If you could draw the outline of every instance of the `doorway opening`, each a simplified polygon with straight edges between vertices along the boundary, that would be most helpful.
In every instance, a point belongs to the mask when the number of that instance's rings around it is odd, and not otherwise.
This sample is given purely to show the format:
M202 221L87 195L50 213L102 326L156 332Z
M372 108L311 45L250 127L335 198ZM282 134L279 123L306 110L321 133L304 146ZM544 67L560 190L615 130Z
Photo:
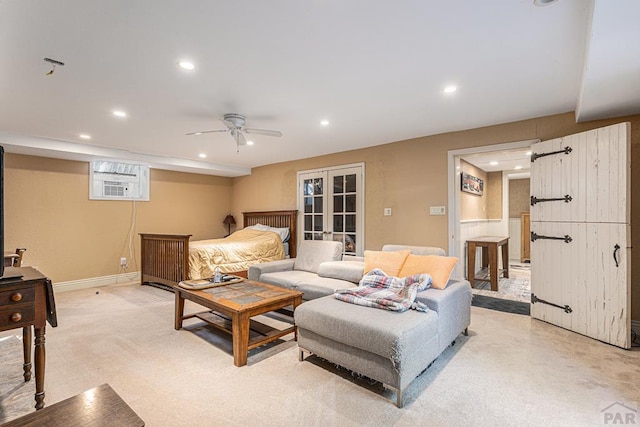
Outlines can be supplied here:
M475 305L529 315L531 271L530 258L528 254L529 226L528 216L530 200L529 187L530 145L538 140L523 141L459 150L449 151L449 204L450 208L449 227L449 255L459 257L456 273L459 277L469 278L468 269L474 268L473 292ZM474 267L468 265L468 241L483 237L507 237L508 257L505 265L502 259L502 250L498 250L497 263L492 266L498 270L498 283L492 287L490 279L491 263L482 260L483 248L477 248ZM466 179L470 175L482 183L482 192L468 192L463 187L463 172ZM486 248L483 255L489 255Z

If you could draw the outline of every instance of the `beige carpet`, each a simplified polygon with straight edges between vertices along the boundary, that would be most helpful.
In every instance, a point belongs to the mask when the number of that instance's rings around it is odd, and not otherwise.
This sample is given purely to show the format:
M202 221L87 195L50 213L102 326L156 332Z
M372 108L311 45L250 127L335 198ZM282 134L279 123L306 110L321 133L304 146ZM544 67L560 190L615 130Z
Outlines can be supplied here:
M476 426L533 426L602 425L602 410L617 401L633 408L640 403L640 352L622 350L526 317L473 307L469 338L460 336L455 346L447 349L433 365L408 387L404 409L397 409L391 400L395 395L376 383L354 378L348 373L316 359L299 362L294 342L284 341L250 353L248 366L237 368L233 365L230 340L201 326L179 331L173 330L173 294L154 288L135 285L120 285L104 288L56 294L60 327L47 329L46 403L50 405L103 383L109 383L149 426L241 426L254 425L277 426L356 426L360 425L401 426ZM9 389L21 386L21 352L17 350L18 363L9 379L5 362L0 368L3 381L13 382ZM186 310L193 311L197 306L189 303ZM188 324L200 325L196 319Z

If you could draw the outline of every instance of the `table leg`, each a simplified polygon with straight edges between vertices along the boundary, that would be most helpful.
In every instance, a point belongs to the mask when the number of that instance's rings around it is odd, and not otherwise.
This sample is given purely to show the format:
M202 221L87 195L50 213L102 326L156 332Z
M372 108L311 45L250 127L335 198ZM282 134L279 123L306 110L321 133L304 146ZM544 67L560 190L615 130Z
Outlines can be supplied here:
M475 270L476 256L476 243L468 243L467 252L467 278L470 283L472 288L474 287Z
M185 301L181 294L180 290L177 288L174 289L175 295L175 311L174 316L175 314L174 325L175 329L177 330L181 329L183 323L182 318L184 314L184 309Z
M498 275L497 244L491 244L488 249L489 255L489 261L490 279L491 291L498 291Z
M36 391L35 396L36 404L35 406L36 410L42 409L44 406L44 400L45 394L44 389L45 367L46 354L45 349L45 325L40 328L35 327L35 371Z
M243 366L247 364L248 353L249 327L250 317L245 313L234 313L232 317L232 329L233 347L234 365L238 367Z
M509 256L508 241L502 245L502 249L503 271L503 277L508 278L509 278Z
M31 325L28 326L23 327L23 348L24 362L23 366L24 374L23 374L25 383L26 382L30 381L32 375L31 370L32 366L31 359L31 348L33 344L32 340L33 336L32 332Z
M481 253L482 251L481 264L482 268L484 269L490 266L490 261L489 248L486 246L482 246L482 248Z

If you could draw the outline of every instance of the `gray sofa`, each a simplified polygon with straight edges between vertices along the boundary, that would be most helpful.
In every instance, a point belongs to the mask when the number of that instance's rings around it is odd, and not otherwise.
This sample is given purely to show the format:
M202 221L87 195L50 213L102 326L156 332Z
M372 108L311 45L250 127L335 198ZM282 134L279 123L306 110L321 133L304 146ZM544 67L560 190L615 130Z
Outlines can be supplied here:
M335 290L356 286L364 271L364 263L361 258L351 257L346 260L338 261L341 244L336 242L312 242L308 247L305 240L300 246L298 253L303 252L304 261L286 260L250 266L248 278L303 291L305 302L296 308L294 315L297 332L300 361L306 351L382 383L396 390L396 403L399 408L403 406L403 391L422 372L462 333L467 334L467 328L470 324L471 288L467 280L450 279L445 289L427 289L418 293L417 299L427 305L429 309L427 313L410 310L400 313L360 306L337 300L332 296ZM390 251L410 249L412 253L420 255L446 255L443 249L430 247L385 245L382 250ZM314 254L306 253L310 249Z

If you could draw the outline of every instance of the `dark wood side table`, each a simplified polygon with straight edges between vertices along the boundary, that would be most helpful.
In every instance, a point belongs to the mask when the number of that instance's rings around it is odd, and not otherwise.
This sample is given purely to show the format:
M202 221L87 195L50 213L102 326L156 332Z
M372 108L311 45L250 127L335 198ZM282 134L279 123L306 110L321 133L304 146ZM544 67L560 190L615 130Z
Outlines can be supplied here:
M136 414L108 384L103 384L99 386L45 408L39 411L33 412L4 424L0 427L33 427L37 426L94 427L109 427L113 426L124 427L140 427L145 425L144 421Z
M491 290L498 291L498 278L499 274L498 267L498 249L502 247L503 275L507 279L509 276L509 257L508 245L509 237L495 236L482 236L467 240L467 272L468 280L473 288L475 279L476 247L482 247L482 268L489 267Z
M57 322L54 298L51 281L34 268L30 267L6 267L4 277L15 277L0 280L0 331L8 330L23 327L24 378L28 382L31 378L31 359L32 325L35 331L35 372L36 390L35 397L36 403L35 408L40 409L44 407L45 344L45 327L48 320L52 327L57 326Z

